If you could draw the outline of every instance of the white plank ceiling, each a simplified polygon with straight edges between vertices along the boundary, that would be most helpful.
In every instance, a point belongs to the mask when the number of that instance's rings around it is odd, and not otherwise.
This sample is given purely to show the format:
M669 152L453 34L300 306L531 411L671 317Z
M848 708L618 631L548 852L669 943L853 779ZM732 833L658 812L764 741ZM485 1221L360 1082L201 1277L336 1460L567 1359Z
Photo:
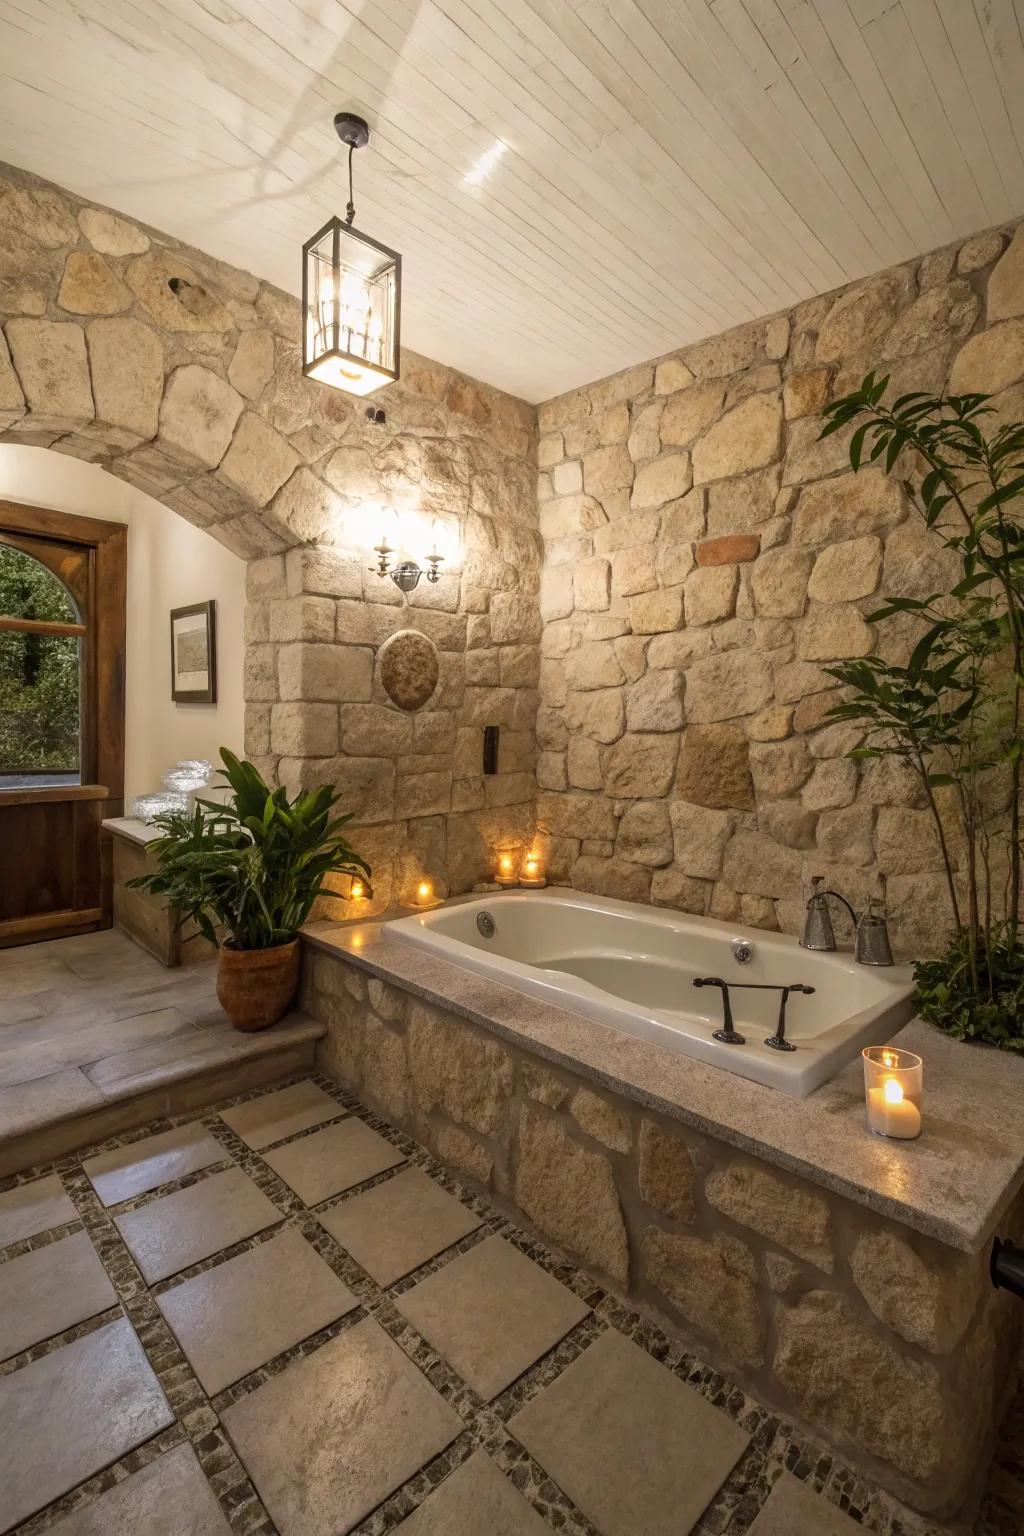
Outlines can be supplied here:
M299 245L331 213L345 210L344 160L331 125L335 109L357 110L372 123L372 145L357 156L357 225L405 254L403 338L411 347L536 401L1024 212L1024 0L0 0L0 156L298 291Z

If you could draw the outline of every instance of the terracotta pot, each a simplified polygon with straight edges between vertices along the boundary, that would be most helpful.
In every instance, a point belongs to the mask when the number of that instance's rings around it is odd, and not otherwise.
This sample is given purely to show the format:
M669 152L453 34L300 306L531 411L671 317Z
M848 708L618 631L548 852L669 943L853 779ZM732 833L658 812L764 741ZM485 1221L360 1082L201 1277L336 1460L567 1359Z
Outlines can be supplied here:
M217 981L217 997L234 1028L243 1031L259 1031L275 1023L289 1008L297 991L300 973L300 941L296 939L288 943L270 948L247 950L236 949L227 944L220 946Z

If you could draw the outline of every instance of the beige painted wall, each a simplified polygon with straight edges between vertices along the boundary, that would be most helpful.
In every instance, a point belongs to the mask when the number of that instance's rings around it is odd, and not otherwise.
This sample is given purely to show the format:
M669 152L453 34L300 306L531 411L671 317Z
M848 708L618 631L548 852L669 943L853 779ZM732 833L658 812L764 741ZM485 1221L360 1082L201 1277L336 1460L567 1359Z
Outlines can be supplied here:
M847 756L862 740L859 730L826 721L837 695L826 669L834 661L871 654L905 662L920 628L911 615L868 624L882 596L921 596L947 589L957 567L910 506L897 480L874 468L850 473L847 430L819 443L822 406L858 385L868 370L892 374L892 393L983 390L996 396L998 420L1024 417L1024 227L996 229L548 402L539 409L539 508L546 553L541 586L543 633L538 743L539 819L547 833L551 875L581 889L713 915L747 926L799 931L808 879L821 872L860 909L871 893L885 896L898 948L908 956L942 944L947 904L937 839L916 776L890 761L857 764Z
M159 787L161 773L181 757L206 757L216 761L221 744L241 751L244 733L243 672L243 624L246 568L243 560L149 496L97 467L48 449L0 443L0 498L128 525L126 712L126 798ZM218 701L216 705L175 704L170 695L169 609L211 599L217 600L218 666Z

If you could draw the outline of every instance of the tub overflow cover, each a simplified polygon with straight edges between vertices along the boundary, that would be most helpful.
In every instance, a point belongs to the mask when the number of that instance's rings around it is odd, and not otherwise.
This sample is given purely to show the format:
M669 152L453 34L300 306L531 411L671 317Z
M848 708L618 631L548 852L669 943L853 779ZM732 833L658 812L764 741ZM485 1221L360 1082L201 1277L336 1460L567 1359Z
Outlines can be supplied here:
M480 912L476 919L476 924L479 931L482 936L487 939L492 938L495 932L495 923L489 912Z

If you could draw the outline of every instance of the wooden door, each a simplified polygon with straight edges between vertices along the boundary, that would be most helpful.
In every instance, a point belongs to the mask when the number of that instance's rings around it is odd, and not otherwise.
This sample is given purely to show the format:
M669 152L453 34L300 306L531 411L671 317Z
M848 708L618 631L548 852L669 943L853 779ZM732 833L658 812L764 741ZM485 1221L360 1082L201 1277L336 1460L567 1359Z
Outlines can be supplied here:
M0 500L0 948L110 925L111 879L108 848L101 836L101 821L123 813L126 527Z

